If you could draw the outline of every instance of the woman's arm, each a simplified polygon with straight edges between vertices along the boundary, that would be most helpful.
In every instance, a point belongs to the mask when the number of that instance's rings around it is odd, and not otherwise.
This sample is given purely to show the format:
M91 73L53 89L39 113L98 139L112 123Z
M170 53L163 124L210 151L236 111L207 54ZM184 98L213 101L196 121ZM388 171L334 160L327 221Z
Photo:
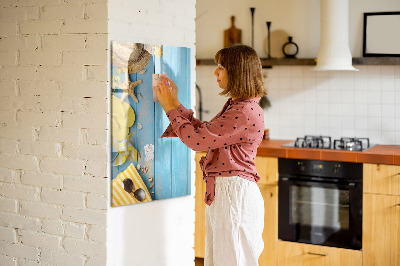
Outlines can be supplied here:
M194 113L191 109L189 110L185 108L181 103L180 106L177 108L176 108L180 115L189 120L195 128L198 128L204 122L202 122L193 116L193 112ZM178 137L172 128L172 124L170 123L166 129L161 137Z
M176 110L177 109L180 114L191 122L192 122L193 126L197 127L201 125L202 122L193 116L194 112L190 109L187 109L179 102L178 97L178 89L176 85L172 80L165 76L160 76L159 81L160 82L156 85L159 87L164 86L170 87L170 95L172 103L172 104ZM177 137L170 124L165 131L161 137ZM162 95L159 97L163 97Z
M179 114L179 113L176 109L172 109L167 112L167 116L170 120L172 129L185 145L195 151L202 151L224 147L234 144L249 141L249 139L245 139L246 132L250 131L247 125L248 118L245 113L236 109L232 109L225 111L223 115L210 122L205 122L196 128L193 125L189 120Z
M228 148L227 146L238 143L250 141L244 136L247 136L250 130L247 125L249 120L245 112L236 108L226 109L223 114L209 122L202 123L196 128L193 123L183 116L174 107L172 103L171 91L167 82L158 83L158 86L153 88L157 94L160 104L166 113L171 123L172 130L182 141L185 145L195 151L203 151L223 147Z

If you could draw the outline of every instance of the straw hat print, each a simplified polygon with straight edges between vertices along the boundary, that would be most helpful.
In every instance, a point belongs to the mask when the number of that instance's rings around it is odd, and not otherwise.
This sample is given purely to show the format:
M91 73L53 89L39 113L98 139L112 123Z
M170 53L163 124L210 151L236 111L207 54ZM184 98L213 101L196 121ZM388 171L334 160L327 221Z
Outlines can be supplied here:
M150 53L145 49L144 44L138 43L137 43L133 46L133 50L131 53L129 57L128 66L128 73L131 74L139 72L143 70L148 63L150 59Z
M112 47L112 64L117 68L123 68L128 66L128 63L131 52L132 54L133 46L136 44L124 42L113 42Z
M148 63L149 62L152 50L152 46L147 44L138 43L120 42L112 42L112 65L124 73L124 82L116 81L115 87L119 87L123 92L121 97L121 101L124 101L129 94L137 103L138 99L135 94L134 89L138 85L143 81L141 79L132 82L128 74L132 74L136 73L143 74L147 71L145 68Z

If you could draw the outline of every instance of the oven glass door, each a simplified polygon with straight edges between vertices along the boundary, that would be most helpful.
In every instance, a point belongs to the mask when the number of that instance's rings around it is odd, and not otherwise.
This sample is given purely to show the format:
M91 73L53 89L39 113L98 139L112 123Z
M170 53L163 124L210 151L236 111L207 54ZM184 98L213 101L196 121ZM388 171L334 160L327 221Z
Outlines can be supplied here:
M302 186L293 186L291 190L291 200L289 208L291 209L290 218L290 223L300 224L312 227L324 227L331 228L334 230L340 230L340 228L349 229L349 191L336 188L326 188Z
M311 178L293 179L287 179L280 180L279 189L279 239L314 244L346 248L361 249L361 221L360 209L356 210L363 203L357 198L357 194L362 199L362 190L359 194L357 183L316 181Z

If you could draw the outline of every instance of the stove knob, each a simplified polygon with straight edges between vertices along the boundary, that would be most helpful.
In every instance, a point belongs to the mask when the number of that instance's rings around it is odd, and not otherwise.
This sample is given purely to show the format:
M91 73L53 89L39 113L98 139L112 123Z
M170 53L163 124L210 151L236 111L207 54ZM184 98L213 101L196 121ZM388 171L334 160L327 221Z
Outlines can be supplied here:
M335 165L333 172L334 174L338 174L340 170L340 166L341 168L340 163L339 165Z
M303 162L298 162L298 165L301 172L302 170L302 173L305 169L305 164L304 166Z

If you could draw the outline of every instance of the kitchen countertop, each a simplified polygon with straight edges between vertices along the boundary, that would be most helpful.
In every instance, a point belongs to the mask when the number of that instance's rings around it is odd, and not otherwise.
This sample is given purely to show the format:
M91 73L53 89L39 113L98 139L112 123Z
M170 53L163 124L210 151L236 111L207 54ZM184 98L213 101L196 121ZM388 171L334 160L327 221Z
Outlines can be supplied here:
M295 141L293 140L263 140L257 151L257 156L263 156L283 158L318 160L348 162L369 163L395 165L400 165L400 145L376 145L362 152L358 151L328 150L322 149L304 148L282 147L282 145Z

